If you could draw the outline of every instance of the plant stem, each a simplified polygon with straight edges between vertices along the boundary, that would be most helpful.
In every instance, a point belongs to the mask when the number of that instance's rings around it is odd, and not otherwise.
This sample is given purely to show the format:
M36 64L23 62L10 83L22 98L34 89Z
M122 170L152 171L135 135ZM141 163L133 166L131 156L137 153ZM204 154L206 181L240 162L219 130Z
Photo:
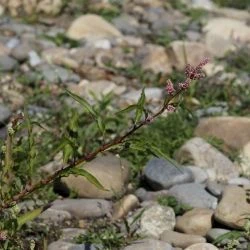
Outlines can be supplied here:
M9 208L13 206L19 202L25 197L40 188L46 185L52 183L56 179L60 177L64 171L68 170L77 166L80 164L93 160L98 154L107 150L116 145L123 143L125 139L135 133L139 129L149 123L147 119L145 119L139 123L126 132L123 136L119 136L115 138L109 142L99 147L95 151L91 152L65 167L62 167L54 173L47 177L33 184L28 183L24 188L24 189L10 199L3 202L0 206L0 212L5 209ZM159 111L152 115L151 119L153 120L159 116L165 111L167 107L175 97L179 96L183 92L180 88L176 93L165 100L163 106Z

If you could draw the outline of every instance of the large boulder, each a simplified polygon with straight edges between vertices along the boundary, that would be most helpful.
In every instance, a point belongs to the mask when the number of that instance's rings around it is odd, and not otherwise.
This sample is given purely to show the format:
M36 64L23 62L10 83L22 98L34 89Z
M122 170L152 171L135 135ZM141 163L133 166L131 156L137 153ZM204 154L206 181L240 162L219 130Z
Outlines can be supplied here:
M94 40L106 38L120 37L122 36L119 30L116 29L113 25L109 23L101 17L97 15L92 14L88 14L86 15L82 15L72 22L67 32L67 36L72 39L78 40L85 39L90 40Z
M220 18L214 18L209 21L203 30L205 34L205 42L207 47L211 53L215 56L219 57L223 57L227 51L231 50L231 49L235 48L236 40L238 45L240 43L244 44L245 43L250 43L250 28L245 22L228 18L218 17Z
M205 169L208 175L209 180L226 181L232 178L238 177L239 172L236 166L223 154L214 147L201 138L196 137L187 141L176 153L176 159L181 163L190 163L194 165Z
M86 198L103 198L110 199L118 195L122 195L126 190L126 186L129 176L129 165L127 161L110 154L102 156L96 158L92 161L82 166L83 168L97 178L101 184L105 187L106 191L99 189L94 185L89 182L85 177L81 176L70 175L61 179L61 185L56 185L55 189L64 189L74 191L79 197Z

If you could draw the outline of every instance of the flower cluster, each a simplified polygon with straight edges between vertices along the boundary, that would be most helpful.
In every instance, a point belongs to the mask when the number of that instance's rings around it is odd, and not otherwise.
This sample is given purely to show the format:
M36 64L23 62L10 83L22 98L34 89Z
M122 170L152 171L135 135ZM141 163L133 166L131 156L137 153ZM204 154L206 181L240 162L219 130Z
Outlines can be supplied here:
M192 80L198 80L205 77L205 75L202 69L209 61L209 59L208 58L204 58L196 67L194 67L189 64L186 65L185 69L185 73L186 79L182 82L178 84L179 90L179 91L188 89ZM165 88L168 95L173 97L175 95L176 91L172 82L169 78L166 83L166 87ZM168 104L166 108L167 111L170 112L174 112L176 108L171 104Z
M204 58L196 67L194 67L189 64L186 65L185 70L186 79L182 82L178 84L180 90L184 90L188 89L192 80L198 80L205 77L205 75L202 69L209 61L209 59L208 58ZM166 87L166 91L168 95L173 96L176 91L171 80L167 80Z

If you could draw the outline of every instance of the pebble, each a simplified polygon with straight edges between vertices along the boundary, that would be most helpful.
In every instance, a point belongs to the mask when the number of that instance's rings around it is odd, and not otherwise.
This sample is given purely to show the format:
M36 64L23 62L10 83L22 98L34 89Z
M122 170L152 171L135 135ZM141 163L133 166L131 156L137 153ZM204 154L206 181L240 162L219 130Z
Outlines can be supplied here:
M158 240L154 239L145 239L134 242L133 244L126 247L123 250L158 250L174 250L171 245L163 241Z
M171 162L164 159L158 158L153 158L147 163L145 168L144 171L144 175L146 180L151 187L155 190L167 189L173 186L173 185L186 183L188 182L192 182L193 180L192 172L187 170L186 168L180 168L180 166L176 166Z
M97 199L64 199L62 200L55 200L52 204L51 209L66 211L70 213L73 216L80 219L89 218L95 218L102 217L111 213L111 210L112 206L110 202L105 200Z
M180 202L184 204L188 205L194 208L196 207L199 208L204 208L215 209L217 205L217 200L216 198L205 191L205 187L203 185L196 183L190 183L186 184L176 185L169 189L169 191L168 195L173 196Z
M16 68L18 64L16 60L15 59L10 57L6 55L2 55L1 57L0 55L0 72L5 72L12 71Z
M211 244L207 243L197 243L199 244L195 244L188 247L183 250L219 250L218 248Z
M11 111L7 106L0 104L0 126L6 122L10 117L11 115Z
M140 229L139 231L140 235L144 235L145 236L154 238L159 239L159 238L161 234L162 233L167 230L173 230L173 229L175 225L175 215L174 211L171 207L163 206L162 206L158 204L154 204L145 210L142 214L140 221Z
M203 236L206 236L207 232L212 228L212 218L214 211L209 209L203 208L195 208L185 213L184 215L177 217L175 229L180 232L186 233L187 234L191 234Z
M207 237L208 240L212 242L222 235L230 232L230 230L219 228L211 228L207 233L206 237Z
M196 243L202 243L206 242L206 239L203 237L197 235L187 234L171 231L165 231L161 234L160 239L163 241L167 242L173 246L175 247L179 247L184 248Z

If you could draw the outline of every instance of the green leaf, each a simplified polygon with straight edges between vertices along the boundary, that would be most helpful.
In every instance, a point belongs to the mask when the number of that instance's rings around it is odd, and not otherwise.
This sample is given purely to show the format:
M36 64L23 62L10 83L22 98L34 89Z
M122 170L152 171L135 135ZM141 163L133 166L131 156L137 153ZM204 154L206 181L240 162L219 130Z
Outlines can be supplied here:
M213 242L213 244L216 244L214 245L221 243L222 241L227 239L228 240L236 240L242 236L244 235L244 233L240 231L233 231L226 233L216 238Z
M137 107L138 106L134 104L132 105L131 105L122 110L118 111L117 114L121 114L124 113L129 112L136 109Z
M83 168L79 168L79 166L77 166L71 169L67 170L66 171L66 172L61 175L64 176L68 176L70 174L83 176L92 184L99 189L103 190L104 191L108 191L108 190L104 188L104 186L100 183L98 179L90 173L84 169Z
M101 117L99 116L97 119L97 124L99 129L102 133L103 135L105 132L105 125Z
M73 148L70 144L66 144L64 147L63 152L63 162L65 163L69 162L67 161L72 157L74 150L73 152Z
M83 106L92 116L96 117L97 115L95 111L89 103L81 97L73 93L66 89L65 91L66 91L68 95L72 97L72 98Z
M44 208L42 207L40 208L35 209L32 211L30 211L22 215L17 218L18 225L18 229L20 229L23 225L29 221L31 221L37 217L43 212Z
M145 95L145 90L143 89L139 100L137 104L136 114L135 119L135 123L138 123L141 119L142 116L144 112L144 106L146 98Z

